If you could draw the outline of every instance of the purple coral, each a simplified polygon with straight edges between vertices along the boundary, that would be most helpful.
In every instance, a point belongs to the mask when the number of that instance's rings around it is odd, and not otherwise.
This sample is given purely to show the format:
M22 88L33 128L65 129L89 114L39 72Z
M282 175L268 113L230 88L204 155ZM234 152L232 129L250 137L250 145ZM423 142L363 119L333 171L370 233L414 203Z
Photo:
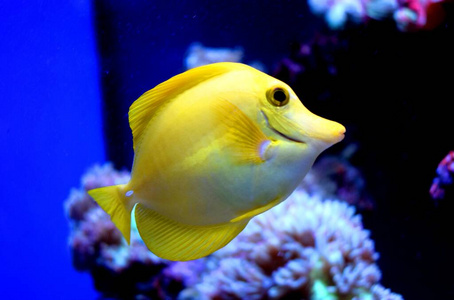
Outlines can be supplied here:
M438 175L434 179L430 189L430 193L433 199L437 200L445 197L445 191L446 187L452 184L454 175L454 151L450 151L448 154L439 164L436 171Z
M378 257L368 231L363 229L360 216L355 214L354 208L336 200L323 200L316 196L311 196L305 191L299 188L284 203L253 219L244 231L228 245L207 258L207 267L205 273L201 275L201 282L181 293L183 299L280 299L290 297L302 299L379 299L387 292L379 284L381 274L376 263ZM389 299L403 299L398 295L389 293Z

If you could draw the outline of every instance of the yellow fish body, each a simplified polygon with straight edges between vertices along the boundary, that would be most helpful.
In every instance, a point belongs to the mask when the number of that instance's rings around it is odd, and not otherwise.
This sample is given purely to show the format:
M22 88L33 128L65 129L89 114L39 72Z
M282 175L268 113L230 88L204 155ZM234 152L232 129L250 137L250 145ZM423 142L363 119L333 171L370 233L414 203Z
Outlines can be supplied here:
M223 247L242 231L251 218L271 208L287 198L302 180L319 154L327 148L343 139L345 128L338 123L324 119L313 114L306 109L288 85L246 65L235 63L217 63L189 70L162 83L144 94L130 106L129 119L133 135L135 157L130 181L126 184L90 190L89 193L108 214L129 243L131 215L133 209L138 230L147 247L155 254L166 259L182 261L195 259L206 256Z

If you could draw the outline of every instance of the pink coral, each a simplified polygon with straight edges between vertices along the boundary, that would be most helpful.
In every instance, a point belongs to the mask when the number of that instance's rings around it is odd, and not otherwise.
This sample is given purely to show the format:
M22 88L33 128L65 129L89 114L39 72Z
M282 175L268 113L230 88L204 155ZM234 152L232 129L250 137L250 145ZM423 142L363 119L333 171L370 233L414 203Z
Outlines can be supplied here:
M308 0L309 6L314 13L320 15L324 15L327 23L333 29L342 29L349 20L357 23L367 21L368 19L383 20L393 17L399 30L404 31L410 31L425 28L435 27L442 20L444 13L438 4L443 1L437 0Z

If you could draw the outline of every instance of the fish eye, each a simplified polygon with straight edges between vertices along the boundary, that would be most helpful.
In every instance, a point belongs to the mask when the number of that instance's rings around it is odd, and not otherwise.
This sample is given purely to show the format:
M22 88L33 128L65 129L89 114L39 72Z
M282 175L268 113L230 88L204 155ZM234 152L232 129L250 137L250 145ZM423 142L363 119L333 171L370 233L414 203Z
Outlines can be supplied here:
M287 90L279 87L274 87L269 90L267 94L267 98L268 100L272 105L280 107L286 105L289 101L290 98L289 94Z

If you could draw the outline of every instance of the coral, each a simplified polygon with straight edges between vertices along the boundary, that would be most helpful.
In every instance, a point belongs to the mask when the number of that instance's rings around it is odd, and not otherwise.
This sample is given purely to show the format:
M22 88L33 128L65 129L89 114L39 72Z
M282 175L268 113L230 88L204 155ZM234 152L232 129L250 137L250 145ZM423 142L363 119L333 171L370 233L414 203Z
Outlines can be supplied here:
M188 52L185 59L185 65L186 69L190 69L204 65L219 62L240 62L242 59L244 54L242 49L238 47L233 49L225 48L208 48L199 43L194 43L189 47Z
M330 28L335 29L340 29L344 28L347 22L359 23L364 22L370 19L383 20L394 18L398 29L402 31L408 31L417 30L423 28L430 28L434 27L440 23L444 17L444 12L439 4L442 1L434 0L308 0L308 5L313 13L319 15L323 15Z
M339 156L325 156L319 159L314 165L301 184L301 187L311 195L317 195L323 199L335 198L346 202L350 205L353 205L360 210L372 210L374 207L374 201L368 194L366 190L366 185L360 170L353 166L349 161L351 155L355 152L357 147L355 144L350 144Z
M129 247L107 215L86 193L88 189L127 182L130 175L126 172L118 172L109 164L92 168L82 179L82 186L77 190L73 190L65 204L66 213L71 224L71 235L69 240L75 269L91 272L96 289L105 297L111 299L285 299L291 298L306 299L382 299L397 300L402 298L379 285L381 274L376 263L378 257L368 231L363 229L360 216L355 214L355 208L344 202L327 199L342 190L339 185L350 181L355 182L357 174L347 176L341 172L346 180L335 183L317 183L319 176L325 176L327 171L315 170L310 174L312 190L305 190L303 184L284 202L271 210L253 219L244 231L226 247L205 258L187 262L172 262L164 260L149 252L141 239L133 221L131 235L131 243ZM321 165L338 165L332 158ZM324 187L332 186L330 192L321 193Z
M402 299L399 295L390 293L378 284L381 274L376 263L378 257L368 231L363 229L360 216L355 214L354 208L336 200L323 200L316 196L311 196L302 189L298 189L286 201L269 211L253 219L244 231L228 245L207 258L207 268L201 276L201 282L183 291L180 295L180 299L286 299L290 298L303 299Z
M353 0L308 0L309 7L313 13L320 15L324 15L326 21L329 26L333 29L342 29L347 21L360 22L366 17L366 10L363 1Z
M439 164L436 171L438 175L434 179L430 188L430 193L433 199L440 199L444 198L446 188L453 183L454 171L454 151L450 151L448 154Z
M190 69L201 66L213 63L220 62L242 62L244 52L241 47L232 48L213 48L205 47L199 43L194 43L189 46L185 59L185 68ZM259 70L264 71L265 69L264 65L257 61L247 63L247 64Z

